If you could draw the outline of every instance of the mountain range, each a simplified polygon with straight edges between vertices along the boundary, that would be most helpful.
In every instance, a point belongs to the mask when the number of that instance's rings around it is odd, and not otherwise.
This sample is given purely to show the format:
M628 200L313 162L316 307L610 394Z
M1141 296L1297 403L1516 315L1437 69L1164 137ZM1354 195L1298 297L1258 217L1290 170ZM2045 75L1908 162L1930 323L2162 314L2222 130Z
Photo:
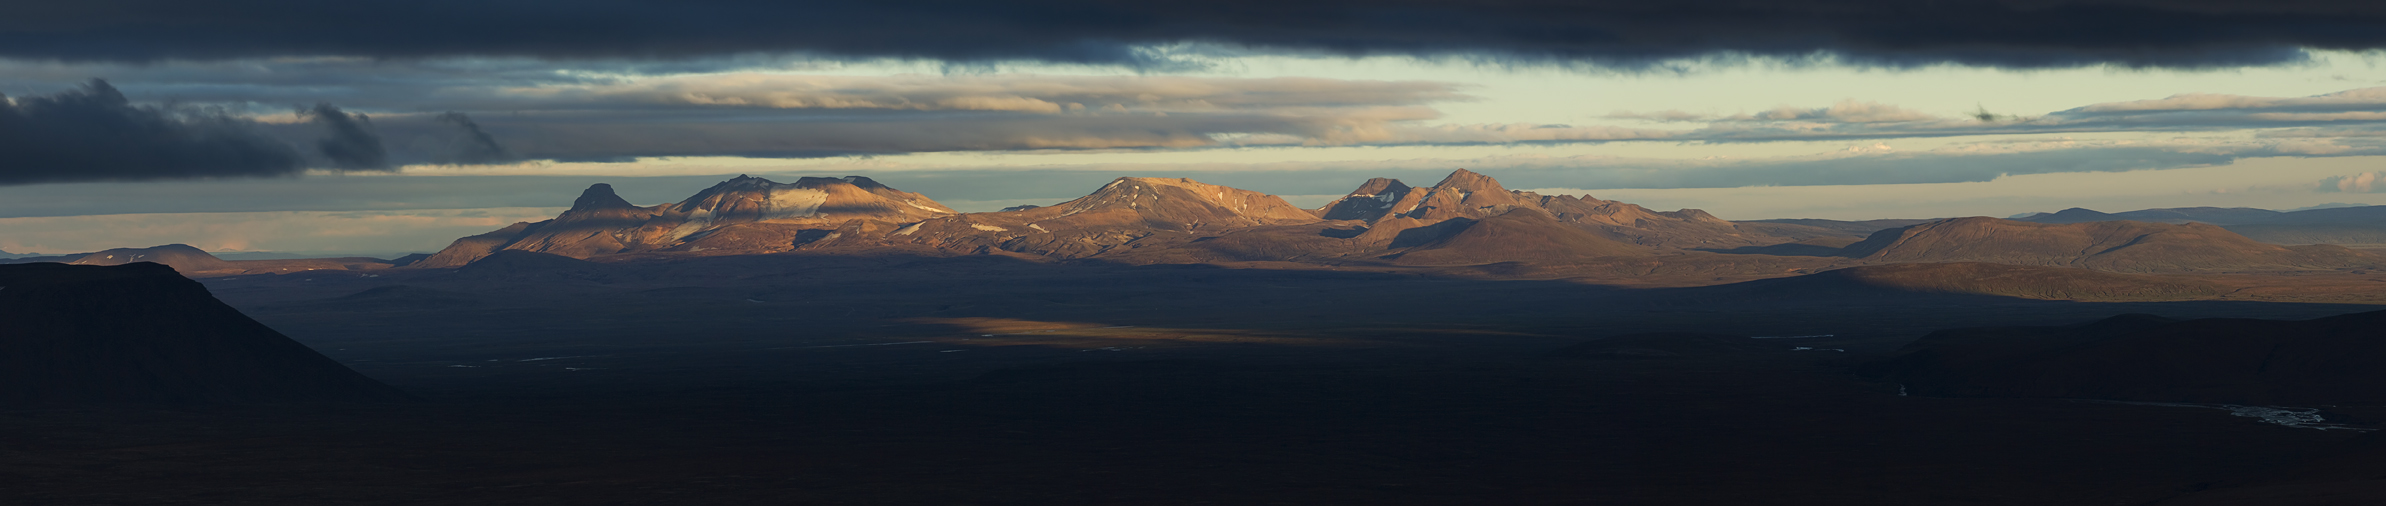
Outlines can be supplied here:
M1624 265L1607 271L1653 270L1628 266L1649 262L1710 265L1735 272L1786 271L1887 263L1980 262L2132 272L2179 272L2331 269L2371 265L2378 257L2340 247L2268 245L2208 224L2100 220L2060 224L1988 218L1846 222L1815 220L1726 221L1700 210L1655 211L1631 203L1506 189L1489 176L1461 169L1430 186L1413 186L1395 179L1369 179L1341 198L1314 209L1301 209L1276 196L1181 178L1119 177L1083 197L1050 206L1022 206L995 212L959 213L930 199L861 177L801 179L791 185L745 175L730 179L677 203L640 207L623 200L605 183L588 187L570 209L551 220L521 223L463 239L408 268L447 268L467 265L500 252L515 251L608 261L663 257L795 253L954 255L999 255L1046 261L1094 259L1135 264L1224 263L1314 266ZM2363 207L2301 213L2358 213Z
M2328 244L2284 246L2239 233L2373 229L2386 205L2283 212L2238 208L2177 208L2111 214L2075 209L2009 220L1983 217L1930 220L1724 220L1697 209L1657 211L1627 202L1509 190L1489 176L1462 169L1427 187L1386 178L1367 179L1346 195L1313 209L1302 209L1272 195L1180 178L1122 177L1068 202L969 214L864 177L804 177L791 184L738 175L675 203L640 206L619 197L608 183L591 185L560 215L455 240L437 253L387 260L364 258L225 260L185 245L117 249L81 254L0 259L0 263L54 262L96 266L155 261L194 277L332 270L459 268L516 251L509 264L555 264L532 257L610 262L731 255L800 254L953 256L994 255L1037 261L1093 260L1131 264L1215 264L1265 268L1464 268L1492 276L1624 278L1667 275L1752 279L1881 264L1982 262L2018 266L2078 268L2127 273L2298 271L2369 268L2386 262L2375 255Z

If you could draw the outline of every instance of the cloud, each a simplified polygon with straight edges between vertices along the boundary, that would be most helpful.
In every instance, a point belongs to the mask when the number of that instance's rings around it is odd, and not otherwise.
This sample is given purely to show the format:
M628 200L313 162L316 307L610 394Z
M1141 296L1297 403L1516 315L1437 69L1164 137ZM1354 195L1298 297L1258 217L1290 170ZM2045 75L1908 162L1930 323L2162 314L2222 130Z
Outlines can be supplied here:
M0 57L71 60L146 61L308 56L351 56L385 60L466 55L578 59L618 57L663 59L749 53L810 52L854 58L927 58L958 62L1017 60L1154 67L1183 66L1207 53L1278 53L1455 57L1647 67L1681 59L1762 57L1904 67L1950 64L2020 68L2046 68L2112 64L2134 67L2219 67L2292 63L2305 60L2302 48L2361 50L2386 47L2386 8L2361 2L2078 0L2023 2L1967 0L1921 4L1903 0L1738 1L1734 0L1527 2L1293 0L1123 3L1091 0L1034 0L994 3L951 0L840 0L796 3L723 0L671 3L619 2L583 5L561 14L550 3L525 0L304 2L288 0L235 0L200 4L162 0L93 0L14 10L0 25ZM1170 49L1190 42L1208 49Z
M445 135L431 140L440 144L425 149L434 153L434 161L444 164L490 164L517 161L517 158L465 114L456 112L446 112L433 117L436 123L452 127Z
M351 170L389 169L388 156L377 133L373 131L369 118L362 114L349 114L328 103L319 103L312 108L301 111L301 115L310 119L311 123L328 130L328 136L316 140L314 144L321 155L330 161L332 167Z
M930 75L842 76L731 73L455 90L424 106L454 109L503 108L504 114L483 114L476 124L522 158L576 160L669 156L809 157L977 150L1173 149L1244 145L1332 145L1375 142L1506 142L1516 139L1550 139L1597 134L1507 126L1420 128L1416 123L1441 116L1427 104L1473 100L1455 83L1301 78L1218 78L1155 76ZM425 136L428 127L403 115L384 115L386 131Z
M17 98L0 101L0 185L63 181L134 180L291 175L304 168L300 154L290 147L255 131L250 123L215 110L192 107L135 106L106 81L92 80L78 89L47 96Z
M2256 129L2264 137L2374 137L2386 127L2386 86L2304 97L2267 97L2214 94L2182 94L2160 99L2093 104L2029 117L1993 115L1985 119L1974 114L1939 116L1887 104L1849 99L1826 107L1812 108L1784 106L1762 112L1725 115L1661 111L1652 113L1616 112L1605 117L1651 121L1707 123L1703 128L1661 131L1646 138L1690 142L1828 141L1993 135L2128 132L2210 132Z
M2386 138L2386 87L2305 97L2183 95L2160 99L2094 104L2032 116L2001 116L1992 121L1951 111L1942 116L1886 103L1852 98L1821 106L1794 105L1730 114L1615 112L1606 117L1672 123L1653 128L1617 124L1443 123L1439 104L1476 100L1465 86L1448 82L1160 76L934 75L842 76L749 71L661 76L523 73L487 84L463 77L447 82L436 75L470 75L481 66L440 67L423 62L401 63L403 77L437 84L429 92L381 82L356 90L310 83L339 79L348 63L307 61L299 72L321 75L263 89L228 85L173 87L176 99L234 109L245 101L270 99L277 88L296 96L346 96L379 105L373 116L320 106L296 116L251 116L265 123L251 129L302 147L301 164L366 171L413 164L493 164L523 160L628 161L643 157L724 156L799 158L975 151L1166 150L1287 146L1411 146L1546 145L1624 142L1712 143L1857 142L1917 138L2135 132L2195 133L2251 130L2281 154L2336 155Z
M2370 172L2353 175L2331 177L2320 181L2319 190L2323 192L2368 193L2375 193L2386 192L2386 172Z
M1024 74L938 76L934 75L848 76L730 73L633 79L611 82L536 86L496 89L486 99L516 109L566 109L683 106L783 109L862 109L928 111L992 111L1046 114L1095 113L1105 110L1184 112L1247 110L1288 107L1340 107L1418 104L1472 99L1451 83L1419 81L1372 81L1290 77L1249 79L1160 76L1055 76Z

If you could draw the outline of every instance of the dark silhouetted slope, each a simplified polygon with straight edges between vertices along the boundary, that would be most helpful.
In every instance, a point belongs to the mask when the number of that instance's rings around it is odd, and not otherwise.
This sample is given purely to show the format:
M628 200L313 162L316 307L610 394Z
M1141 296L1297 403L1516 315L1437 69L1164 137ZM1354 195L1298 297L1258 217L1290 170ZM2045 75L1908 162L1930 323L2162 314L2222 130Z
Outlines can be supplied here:
M406 398L402 393L363 376L282 335L215 299L204 287L157 263L135 263L117 266L85 266L37 263L0 266L0 406L37 406L106 403L260 403L318 401L374 401Z

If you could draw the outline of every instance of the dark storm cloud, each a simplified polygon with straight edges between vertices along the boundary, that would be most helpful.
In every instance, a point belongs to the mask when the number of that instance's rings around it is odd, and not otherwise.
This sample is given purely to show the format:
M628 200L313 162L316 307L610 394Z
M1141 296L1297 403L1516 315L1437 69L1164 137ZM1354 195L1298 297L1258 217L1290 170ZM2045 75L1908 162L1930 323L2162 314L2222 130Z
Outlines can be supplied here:
M73 89L49 94L0 98L0 185L86 181L127 181L292 176L313 168L346 171L387 171L402 163L476 164L510 162L520 159L462 113L402 117L395 125L409 142L395 149L385 144L379 125L364 115L325 102L295 111L302 123L262 122L223 106L198 106L187 103L137 104L106 80L92 80Z
M436 162L446 164L484 164L510 162L517 159L491 136L483 131L479 125L463 113L447 112L433 117L436 123L450 128L446 134L432 141L440 144L429 147Z
M369 118L362 114L349 114L328 103L319 103L313 107L302 111L301 115L309 118L312 123L325 129L328 135L315 141L318 152L337 168L354 170L389 169L388 155L377 133L373 131Z
M2363 49L2386 47L2386 7L2374 2L2310 0L2209 0L1997 1L1831 0L1783 2L1728 0L1649 1L1257 0L1156 1L1038 0L1007 2L964 0L777 2L727 0L670 2L617 0L563 5L525 0L440 0L326 2L311 0L240 0L209 2L154 0L89 0L14 7L0 23L0 56L43 59L133 61L334 55L392 58L455 56L525 56L547 58L658 58L796 51L853 57L922 57L964 62L1010 60L1161 66L1180 63L1183 56L1145 48L1192 42L1228 51L1419 55L1639 66L1680 58L1761 56L1800 59L1822 56L1864 65L1909 66L1948 63L2028 69L2113 63L2130 66L2201 67L2276 64L2303 60L2300 48Z
M78 89L51 95L0 100L0 185L63 181L111 181L290 175L305 168L301 155L291 147L255 131L249 122L204 108L131 105L121 92L104 81L94 80Z

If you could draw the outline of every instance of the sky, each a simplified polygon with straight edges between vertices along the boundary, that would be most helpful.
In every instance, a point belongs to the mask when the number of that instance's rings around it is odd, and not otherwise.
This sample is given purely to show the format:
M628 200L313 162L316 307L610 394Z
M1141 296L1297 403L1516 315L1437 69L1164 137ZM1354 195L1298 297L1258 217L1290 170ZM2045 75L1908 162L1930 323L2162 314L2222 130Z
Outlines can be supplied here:
M99 0L21 6L0 22L0 252L62 253L184 242L207 250L384 255L437 250L455 238L557 214L587 185L604 181L641 206L677 201L726 177L867 176L968 212L1067 201L1122 175L1186 177L1279 195L1315 207L1376 176L1429 185L1457 167L1493 175L1511 188L1709 211L1726 219L1995 217L2084 206L2107 211L2196 206L2290 209L2333 203L2386 204L2386 7L2363 3L2289 0L1672 2L1215 1L1195 2L588 2L569 9L520 0L365 2Z

